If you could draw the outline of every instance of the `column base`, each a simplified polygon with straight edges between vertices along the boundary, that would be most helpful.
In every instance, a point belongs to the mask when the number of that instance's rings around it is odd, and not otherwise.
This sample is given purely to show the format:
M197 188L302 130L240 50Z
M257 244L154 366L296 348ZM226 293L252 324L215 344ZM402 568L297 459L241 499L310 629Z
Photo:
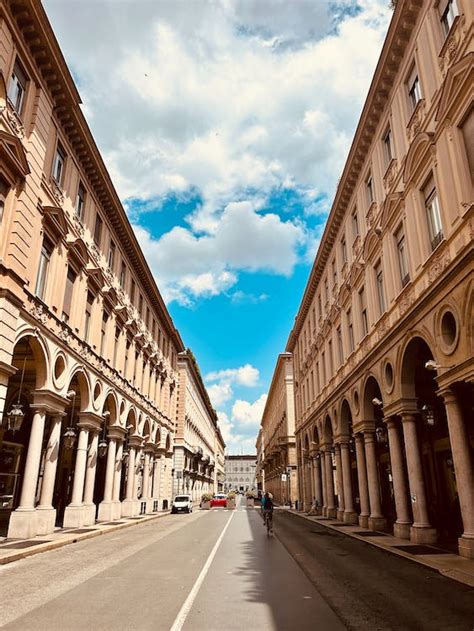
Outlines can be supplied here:
M337 509L337 513L336 514L337 520L343 521L344 519L344 509Z
M28 539L37 535L37 514L35 509L21 509L19 508L12 512L10 516L7 538L13 538Z
M463 536L458 539L458 545L459 555L470 559L474 559L474 538L467 538Z
M437 539L437 532L435 528L422 526L418 526L412 525L410 529L410 541L414 543L421 544L431 544L436 543Z
M358 524L358 516L356 512L352 511L344 511L343 518L344 523L353 524Z
M118 501L113 501L113 506L112 511L114 520L119 519L122 515L122 509L121 502L117 500Z
M395 537L405 539L410 539L410 533L411 523L397 522L395 522L393 527L394 535Z
M94 525L95 524L96 516L96 505L94 504L83 505L84 513L84 526Z
M368 526L369 530L377 531L381 531L383 532L387 530L387 523L385 518L383 517L369 517L368 520Z
M84 524L84 505L68 505L65 510L63 522L63 527L74 527L72 528L82 527Z
M358 520L359 526L366 529L369 527L369 522L368 524L369 516L367 515L361 515L363 514L359 515Z
M46 535L54 532L55 525L56 521L56 509L51 506L38 506L36 510L37 512L37 535Z
M152 498L148 498L146 501L146 514L151 514L153 511L153 500Z
M334 508L327 508L327 517L332 518L336 518L337 514L337 510L334 506Z
M99 506L98 516L97 521L112 521L114 518L114 512L113 514L114 507L114 503L111 501L105 502L107 501L102 501Z
M129 500L125 499L121 504L121 517L132 517L138 515L137 504L136 500Z

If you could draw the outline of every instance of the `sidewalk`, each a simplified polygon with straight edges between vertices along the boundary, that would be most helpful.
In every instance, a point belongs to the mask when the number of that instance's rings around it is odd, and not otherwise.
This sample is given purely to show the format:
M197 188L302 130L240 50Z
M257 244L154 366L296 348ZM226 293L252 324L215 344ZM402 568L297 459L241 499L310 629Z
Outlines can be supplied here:
M43 552L52 550L87 539L99 536L122 529L138 525L164 516L170 514L168 510L157 513L133 517L125 517L109 522L98 523L92 526L80 528L59 528L49 535L34 537L30 539L14 539L0 538L0 566L9 563Z
M382 549L386 551L403 557L409 560L431 568L443 575L471 587L474 587L474 561L433 546L421 545L414 544L404 539L400 539L388 534L375 531L369 531L358 526L337 521L331 518L308 515L292 509L279 508L299 517L316 523Z

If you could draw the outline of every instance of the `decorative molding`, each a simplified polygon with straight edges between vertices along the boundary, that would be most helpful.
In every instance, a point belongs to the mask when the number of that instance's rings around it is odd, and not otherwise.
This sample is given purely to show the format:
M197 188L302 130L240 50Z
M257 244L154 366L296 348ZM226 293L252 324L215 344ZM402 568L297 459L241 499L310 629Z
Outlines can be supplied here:
M428 270L428 277L431 284L435 279L441 275L444 270L448 267L451 261L450 253L448 249L444 249L433 257Z

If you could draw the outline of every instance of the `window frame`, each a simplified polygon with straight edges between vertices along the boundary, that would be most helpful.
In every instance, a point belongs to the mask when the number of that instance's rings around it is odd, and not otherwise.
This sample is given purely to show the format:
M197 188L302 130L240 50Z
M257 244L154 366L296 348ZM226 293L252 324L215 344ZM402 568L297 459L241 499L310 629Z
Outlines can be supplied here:
M394 237L397 254L399 271L402 288L406 286L410 279L407 245L406 236L403 224L400 224L396 230L395 229ZM402 247L399 245L402 244Z
M379 315L382 316L386 311L386 304L384 284L384 279L382 263L381 258L374 264L374 273L375 277L376 289L379 311Z
M7 98L14 110L20 117L22 116L27 94L29 79L28 75L24 69L24 67L17 54L14 62L9 81L7 92ZM19 86L21 89L20 93L15 89ZM23 77L24 84L20 81ZM13 94L13 90L15 90L15 94Z
M77 192L76 197L75 210L75 214L81 222L84 220L87 191L87 190L82 181L79 180ZM81 192L84 194L81 197Z
M443 12L440 16L440 21L442 28L443 33L445 40L446 40L450 33L452 28L456 21L456 18L460 15L456 0L447 0L445 8ZM449 20L449 16L451 16L451 23ZM456 8L452 11L453 6Z
M61 189L63 186L65 176L66 166L67 153L59 137L56 142L56 147L55 149L52 167L52 172L51 174L54 181ZM59 175L58 172L58 167L60 164Z

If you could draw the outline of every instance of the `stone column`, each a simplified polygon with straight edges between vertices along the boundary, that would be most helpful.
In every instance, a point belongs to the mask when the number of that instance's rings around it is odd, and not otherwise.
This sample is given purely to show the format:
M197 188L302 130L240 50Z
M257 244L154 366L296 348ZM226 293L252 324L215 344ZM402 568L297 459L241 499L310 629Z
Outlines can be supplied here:
M327 495L327 516L335 519L337 511L335 503L334 484L333 472L332 459L332 452L328 449L324 452L325 460L326 477Z
M404 460L400 435L398 430L397 423L393 418L389 418L386 422L388 433L391 466L397 519L394 525L394 536L401 538L410 539L410 527L412 522L410 512L408 496L408 491L406 485L404 467Z
M414 521L410 531L410 540L416 543L432 543L436 542L437 536L436 530L431 525L429 521L427 501L426 493L419 449L415 415L410 412L402 412L402 418L409 483Z
M92 436L89 447L86 471L84 493L83 501L84 505L84 525L91 525L95 523L96 507L93 501L94 490L96 473L96 469L98 454L99 430L95 429L90 432Z
M345 523L358 524L358 519L354 506L353 499L353 494L350 457L349 444L348 442L341 442L340 446L341 452L341 460L343 476L344 494L344 511L343 520Z
M135 499L134 495L135 481L135 469L136 447L130 444L129 451L129 457L127 465L127 472L126 495L125 499L122 503L122 516L135 516Z
M56 510L52 505L58 457L59 453L61 433L61 426L64 413L54 415L51 419L51 430L47 444L40 499L40 503L37 507L37 534L41 535L45 535L53 532L56 518Z
M337 520L343 520L344 513L345 507L345 502L343 480L343 476L340 445L336 443L335 448L336 470L338 492Z
M355 439L357 466L358 481L361 511L359 517L359 525L363 528L368 528L368 521L370 513L369 496L368 490L367 471L364 444L364 439L362 434L356 434Z
M146 449L143 470L143 486L142 501L146 501L146 512L149 512L149 506L148 506L150 498L149 495L150 473L150 451Z
M78 444L76 454L76 459L71 502L65 509L63 527L80 527L84 525L84 513L82 500L83 496L88 444L88 428L83 426L79 422L78 426L80 430L79 433Z
M316 500L317 506L317 514L321 514L323 504L323 500L321 484L321 477L320 464L319 459L315 456L313 460L314 477L315 493Z
M35 408L33 416L28 449L23 477L23 482L19 507L11 513L10 518L8 532L8 538L18 538L27 539L37 535L37 514L35 508L35 496L38 478L41 455L46 413L44 408Z
M379 530L383 531L387 529L387 524L382 512L377 460L375 449L375 432L367 429L364 433L364 437L366 461L368 484L370 507L370 514L368 522L369 529L374 530Z
M469 558L474 558L474 477L473 466L465 422L462 417L462 412L456 394L450 390L442 392L446 409L449 433L457 486L464 531L458 542L460 555Z
M121 510L120 493L122 472L123 440L118 440L115 461L112 499L113 505L113 518L118 520L121 516Z
M104 498L99 506L98 521L110 521L113 517L113 504L112 500L116 449L116 445L117 439L114 437L109 435L109 441L107 455L106 471L104 491Z
M161 497L160 493L161 479L161 470L162 464L161 462L162 458L161 454L157 450L154 473L153 495L153 499L158 501L158 510L161 510L162 506L161 505Z
M326 472L324 452L320 451L320 460L321 480L322 484L323 506L321 512L323 516L327 516L327 493L326 476Z

